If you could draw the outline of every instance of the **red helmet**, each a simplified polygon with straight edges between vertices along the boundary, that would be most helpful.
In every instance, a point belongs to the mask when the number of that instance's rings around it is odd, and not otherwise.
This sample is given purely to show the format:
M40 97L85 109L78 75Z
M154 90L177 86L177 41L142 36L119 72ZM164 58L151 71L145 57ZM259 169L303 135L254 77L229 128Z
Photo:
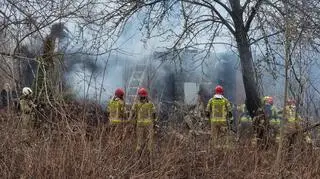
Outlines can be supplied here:
M219 85L217 86L216 86L215 90L215 94L221 94L222 95L224 91L223 87Z
M117 90L116 88L115 95L115 96L120 98L124 96L124 90L120 88L118 88Z
M147 97L148 95L148 93L146 89L144 88L140 88L138 91L138 95L141 97Z

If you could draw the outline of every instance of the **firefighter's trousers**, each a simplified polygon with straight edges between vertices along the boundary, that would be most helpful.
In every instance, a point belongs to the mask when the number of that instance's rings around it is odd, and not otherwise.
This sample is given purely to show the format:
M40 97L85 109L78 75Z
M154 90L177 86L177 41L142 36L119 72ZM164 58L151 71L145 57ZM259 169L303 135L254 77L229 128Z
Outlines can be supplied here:
M120 123L114 124L110 123L109 127L109 131L110 135L109 135L112 139L116 139L117 141L121 141L125 139L127 135L128 135L132 132L133 128L133 124L129 122L125 121Z
M32 120L33 116L30 113L28 114L23 113L21 117L21 125L22 127L21 132L23 140L28 140L29 138L29 134L28 134L32 128L32 122L33 118Z
M136 128L136 134L137 140L136 151L138 151L142 150L144 146L147 146L147 149L150 153L153 149L153 134L154 136L153 125L151 124L147 125L137 125Z
M226 123L216 122L211 122L211 139L210 146L211 148L230 147L230 132L227 127L227 125Z
M280 125L271 125L270 128L270 133L271 141L272 141L276 144L278 144L280 140Z
M297 124L293 123L287 123L284 127L284 134L286 137L284 139L285 144L284 144L286 148L290 151L292 151L294 149L298 148L298 146L302 146L301 145L304 141L304 134L300 132L296 132L300 130L301 130L301 126ZM297 134L293 135L291 135L295 133Z

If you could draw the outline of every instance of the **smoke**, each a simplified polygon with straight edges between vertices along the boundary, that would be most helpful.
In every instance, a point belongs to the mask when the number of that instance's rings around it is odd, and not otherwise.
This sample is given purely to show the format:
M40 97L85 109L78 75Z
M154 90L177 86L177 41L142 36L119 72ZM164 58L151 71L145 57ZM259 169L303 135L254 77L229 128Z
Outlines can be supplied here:
M20 70L21 74L19 74L20 82L20 84L18 84L20 87L27 86L31 87L33 85L33 81L36 75L38 63L36 61L36 57L43 55L44 41L39 35L40 34L33 34L28 37L28 40L24 41L23 43L19 44L17 52L19 55L18 59L20 62ZM60 41L59 44L60 48L66 46L66 42L68 41L69 36L68 32L69 32L64 23L56 23L51 26L50 31L50 33L46 36L54 39L59 37Z
M239 65L237 56L233 53L231 52L227 52L225 53L217 54L218 63L216 64L215 69L215 74L216 78L215 79L215 83L216 85L220 85L224 87L224 94L231 102L235 103L236 101L236 91L239 90L240 86L237 86L237 79L236 77L237 73L237 69L239 69Z
M133 66L132 61L122 57L115 54L109 56L95 57L82 55L68 56L66 61L67 65L66 69L65 78L79 99L80 98L93 99L104 104L113 94L114 90L117 88L125 88L125 69Z
M146 35L147 32L140 29L141 23L138 17L133 17L125 26L121 35L117 38L116 43L111 46L106 38L107 45L101 44L106 48L118 49L108 54L96 56L92 55L84 55L80 53L77 55L65 55L64 60L66 64L66 71L65 78L79 98L92 98L103 102L110 97L115 89L119 87L125 88L130 71L138 61L149 58L152 62L153 69L149 76L153 79L145 84L149 87L151 95L159 97L164 100L181 100L184 92L180 92L184 82L207 83L214 83L213 70L215 60L212 53L208 54L198 49L193 54L192 49L187 53L183 53L178 56L170 54L166 58L167 62L163 62L165 58L158 58L152 53L158 52L161 47L168 47L172 42L173 38L169 39L164 39L153 34ZM66 51L66 54L73 54L80 50L84 50L83 46L101 48L97 44L87 39L92 39L89 32L82 31L83 40L73 40L70 44L71 48ZM51 30L63 36L61 25L58 25L52 28L58 30ZM74 33L79 30L68 26L69 30ZM175 25L172 29L179 30L179 25ZM92 52L99 49L87 48ZM209 85L201 85L202 88ZM147 38L150 36L155 36L152 38ZM70 34L71 37L76 34ZM166 26L170 26L168 23ZM213 88L211 84L210 88Z
M222 85L225 89L225 96L233 102L236 102L236 92L240 90L243 91L243 87L240 82L237 82L238 78L236 78L239 73L239 66L237 57L232 52L223 53L216 55L207 53L200 50L185 50L179 57L172 55L175 59L169 59L165 52L158 52L157 55L160 61L169 60L164 63L161 68L158 68L156 83L157 88L163 91L162 100L167 101L184 101L186 96L184 96L184 84L188 83L192 83L197 85L200 90L193 95L197 95L199 94L202 101L207 102L212 97L214 88L217 84ZM197 102L195 98L193 102Z

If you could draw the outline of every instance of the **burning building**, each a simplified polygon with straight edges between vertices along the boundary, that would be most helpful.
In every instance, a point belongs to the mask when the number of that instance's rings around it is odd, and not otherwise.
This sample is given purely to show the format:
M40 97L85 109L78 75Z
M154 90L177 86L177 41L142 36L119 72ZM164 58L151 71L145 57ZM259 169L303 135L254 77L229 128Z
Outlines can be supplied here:
M244 90L242 85L240 69L238 68L237 59L232 55L222 55L216 56L194 49L187 49L178 53L174 53L165 51L161 52L156 52L144 60L143 60L134 68L127 78L129 82L126 87L127 89L127 100L132 102L138 88L143 86L149 89L152 100L165 107L178 103L189 106L196 106L200 104L205 105L212 96L214 87L219 84L225 88L225 96L233 103L237 104L244 101Z
M166 96L166 99L160 99L160 101L165 100L182 102L188 105L196 105L199 98L206 103L212 95L214 87L219 84L225 87L225 95L231 102L236 103L237 101L237 91L241 90L238 81L237 83L238 77L241 74L237 67L237 59L231 55L227 56L224 56L220 59L212 55L204 55L204 53L198 50L185 50L174 60L179 61L179 64L169 61L164 64L162 68L158 69L161 73L155 83L154 88L162 89L162 96ZM157 86L163 86L161 87L155 87Z

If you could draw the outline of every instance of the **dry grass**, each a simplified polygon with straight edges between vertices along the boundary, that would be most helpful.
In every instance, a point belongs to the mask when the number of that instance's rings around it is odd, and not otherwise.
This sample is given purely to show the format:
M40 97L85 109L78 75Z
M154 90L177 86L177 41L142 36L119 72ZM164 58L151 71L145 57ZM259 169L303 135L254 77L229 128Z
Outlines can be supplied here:
M231 150L214 150L208 153L208 136L198 136L184 135L184 139L168 134L156 138L156 148L151 156L145 151L138 155L134 150L135 137L134 132L129 131L124 139L117 133L111 133L106 125L102 123L90 127L84 122L62 118L52 128L40 128L29 131L28 138L22 137L19 117L14 115L5 115L1 117L0 134L0 178L123 178L273 178L280 177L273 170L276 151L275 147L267 150L260 151L253 147L246 147L237 145ZM304 148L300 153L295 150L295 155L284 160L281 176L285 178L320 178L319 152Z

